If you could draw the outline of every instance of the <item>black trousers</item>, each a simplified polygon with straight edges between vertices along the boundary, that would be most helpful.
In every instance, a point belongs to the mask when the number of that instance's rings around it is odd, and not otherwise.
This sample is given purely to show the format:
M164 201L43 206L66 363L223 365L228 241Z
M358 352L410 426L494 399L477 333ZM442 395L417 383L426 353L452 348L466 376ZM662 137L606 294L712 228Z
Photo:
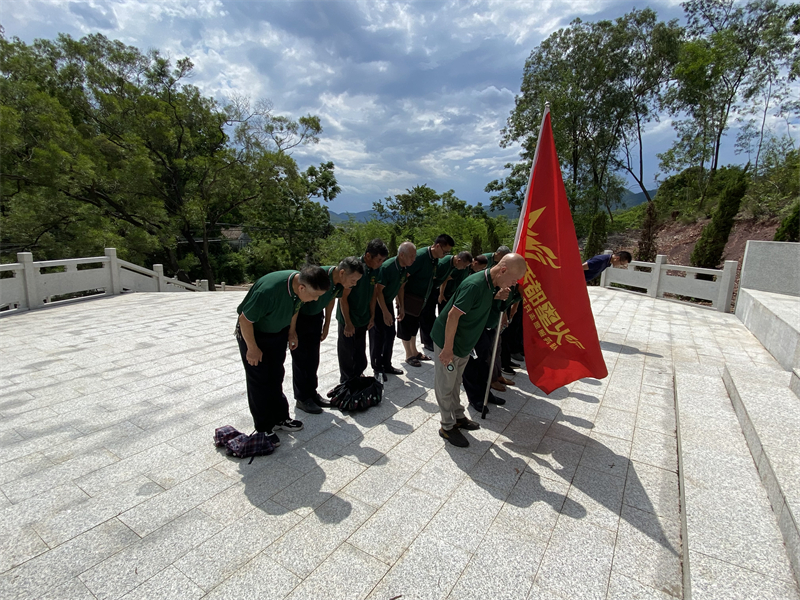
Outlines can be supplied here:
M385 325L382 312L377 306L374 327L369 330L370 352L371 364L374 370L383 370L391 366L391 360L394 341L396 336L393 305L390 302L387 307L392 316L392 324L389 326Z
M314 315L298 314L296 325L296 331L298 338L298 345L296 349L291 351L294 395L296 401L308 401L313 402L317 397L317 388L318 384L317 373L320 357L321 336L324 322L324 311Z
M356 327L354 335L348 338L344 334L344 325L340 323L338 335L337 350L340 372L340 382L344 382L362 375L367 366L366 347L367 326Z
M469 360L463 374L462 380L469 402L475 406L483 406L487 383L490 375L489 362L491 358L492 346L494 341L493 330L483 329L480 337L474 348L477 358L470 356Z
M277 333L267 333L254 331L255 340L258 347L262 352L262 360L255 366L250 365L246 360L247 346L241 335L237 336L240 352L245 369L249 408L254 421L254 426L257 432L271 432L274 426L290 418L289 413L288 402L282 391L282 384L285 372L284 363L288 339L288 327Z
M423 346L433 348L433 341L431 337L431 331L436 318L436 310L438 302L439 287L434 287L427 299L420 316L420 324L419 328L420 334L420 339Z

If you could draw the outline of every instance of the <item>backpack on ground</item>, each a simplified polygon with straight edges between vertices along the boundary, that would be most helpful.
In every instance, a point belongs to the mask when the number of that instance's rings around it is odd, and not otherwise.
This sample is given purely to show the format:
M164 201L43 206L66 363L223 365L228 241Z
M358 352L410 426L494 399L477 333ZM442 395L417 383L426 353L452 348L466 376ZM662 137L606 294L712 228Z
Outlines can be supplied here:
M231 426L227 425L216 429L214 436L214 444L218 447L225 447L228 455L234 456L238 458L251 458L248 464L252 463L256 456L268 455L273 453L275 448L268 438L268 433L256 432L251 435L247 435L240 432Z
M338 385L327 393L332 406L343 412L352 411L363 411L380 403L383 395L383 383L380 378L381 374L385 380L385 374L378 373L378 377L356 377Z

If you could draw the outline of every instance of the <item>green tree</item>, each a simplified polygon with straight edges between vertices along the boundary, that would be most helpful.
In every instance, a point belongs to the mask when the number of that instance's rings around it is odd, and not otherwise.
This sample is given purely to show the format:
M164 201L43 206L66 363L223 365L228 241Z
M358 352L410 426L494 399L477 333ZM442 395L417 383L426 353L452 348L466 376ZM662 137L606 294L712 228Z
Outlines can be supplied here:
M584 261L603 252L605 248L607 240L607 216L605 212L598 212L593 219L585 247L583 257Z
M754 0L743 6L736 6L732 0L691 0L683 5L687 16L687 40L682 49L680 59L675 71L677 83L668 96L678 138L671 149L659 156L663 171L678 171L692 165L699 168L698 178L701 209L707 194L707 187L719 167L719 158L724 136L730 125L731 115L736 112L745 112L749 104L764 102L766 111L774 97L770 87L779 84L778 73L789 65L793 42L790 27L798 5L781 5L775 0Z
M328 211L309 198L310 193L330 201L339 191L330 162L302 175L289 152L301 144L315 143L322 129L318 118L310 115L295 120L273 114L270 102L259 101L251 111L249 101L240 97L223 107L187 82L193 67L188 57L173 64L154 50L146 53L96 34L78 40L62 35L55 41L39 40L30 46L0 37L0 92L3 142L1 219L16 226L11 240L2 226L3 248L28 247L39 252L42 246L68 252L76 247L64 242L77 237L100 246L126 237L134 241L126 245L141 256L161 247L174 274L196 263L213 290L216 277L211 243L222 223L249 214L257 225L276 220L289 262L311 255L328 229ZM196 260L179 256L178 243L184 245ZM33 209L41 220L29 217Z
M657 242L658 220L658 215L655 202L651 201L646 203L645 214L642 225L640 238L638 243L637 260L645 262L654 262L658 253Z
M723 190L717 208L713 214L711 222L704 227L700 237L693 250L690 259L692 266L707 268L717 268L722 261L724 249L726 244L742 199L746 193L748 182L747 169L739 171Z
M774 241L800 242L800 200L794 204L788 215L784 218L774 236Z

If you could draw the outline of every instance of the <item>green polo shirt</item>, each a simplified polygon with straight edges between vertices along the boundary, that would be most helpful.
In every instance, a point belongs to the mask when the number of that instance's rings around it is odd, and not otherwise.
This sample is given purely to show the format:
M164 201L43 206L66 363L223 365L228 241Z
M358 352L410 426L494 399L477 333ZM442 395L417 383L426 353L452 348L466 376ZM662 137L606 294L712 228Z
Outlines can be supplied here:
M438 288L447 278L452 272L456 270L454 265L455 255L448 255L439 260L435 270L433 286Z
M385 287L382 291L387 308L397 295L401 287L407 280L407 267L401 267L396 256L385 261L378 271L377 282Z
M336 268L335 266L321 267L327 271L330 282L330 286L328 290L314 302L304 303L299 312L305 315L317 315L325 309L332 299L340 298L344 289L341 284L335 284L333 274Z
M407 268L408 280L404 291L424 298L428 298L427 297L433 284L433 279L438 261L432 254L430 246L417 250L415 262Z
M379 269L370 269L363 257L361 259L364 270L364 274L358 281L355 287L351 288L348 298L349 312L352 323L354 327L360 327L368 325L370 318L370 304L376 282ZM337 304L337 319L342 327L346 324L341 311L341 299Z
M237 314L243 314L247 320L252 322L255 330L267 333L277 333L289 326L294 315L301 308L302 302L292 289L293 278L298 275L297 271L286 270L270 273L259 278L249 291L237 309Z
M463 280L470 275L473 274L470 267L465 267L467 268L459 270L455 269L450 273L450 279L445 287L445 296L447 299L451 298L454 293L460 285Z
M496 264L493 257L494 257L494 252L489 252L483 254L487 259L488 260L488 264L487 268L489 269L495 265Z
M510 290L509 297L505 300L501 300L497 299L493 300L492 307L486 323L485 328L489 329L493 329L497 327L500 321L501 314L510 308L514 304L521 301L522 298L518 290L518 286L516 286Z
M492 306L495 289L488 270L484 272L476 273L469 276L461 283L456 292L436 319L431 334L434 341L440 348L444 348L445 331L449 311L454 306L463 313L459 320L453 343L453 353L457 356L464 358L468 356L479 339L484 328Z

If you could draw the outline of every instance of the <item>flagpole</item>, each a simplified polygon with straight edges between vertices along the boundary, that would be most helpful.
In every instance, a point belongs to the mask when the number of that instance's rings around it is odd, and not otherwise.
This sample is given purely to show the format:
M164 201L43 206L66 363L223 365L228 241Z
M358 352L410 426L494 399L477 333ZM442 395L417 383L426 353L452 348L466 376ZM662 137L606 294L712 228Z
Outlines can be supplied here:
M550 107L549 102L545 102L545 106L536 147L535 151L528 183L525 190L525 194L518 221L517 229L515 233L514 250L518 247L523 220L526 213L528 204L528 195L534 170L537 160L539 152L543 127L545 120L550 111ZM489 363L489 373L487 379L481 418L485 419L488 412L488 401L492 378L492 374L495 364L497 349L502 328L502 314L496 330L495 338L492 348L491 359Z

